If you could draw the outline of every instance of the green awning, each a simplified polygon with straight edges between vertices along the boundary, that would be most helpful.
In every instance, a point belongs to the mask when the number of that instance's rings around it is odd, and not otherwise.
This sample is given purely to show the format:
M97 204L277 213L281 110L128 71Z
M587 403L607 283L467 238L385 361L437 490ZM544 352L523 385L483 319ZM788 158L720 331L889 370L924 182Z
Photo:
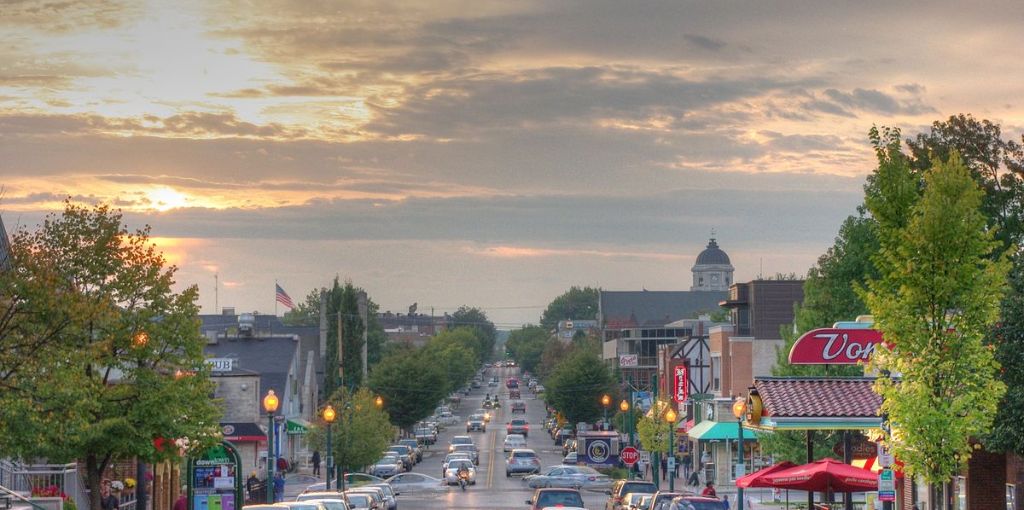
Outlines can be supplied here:
M308 431L308 427L309 423L304 420L299 421L297 420L287 420L286 425L286 433L289 435L305 435Z
M688 431L688 435L691 439L700 440L738 440L739 422L719 422L707 420L696 425ZM758 437L757 432L744 428L744 439L755 439Z

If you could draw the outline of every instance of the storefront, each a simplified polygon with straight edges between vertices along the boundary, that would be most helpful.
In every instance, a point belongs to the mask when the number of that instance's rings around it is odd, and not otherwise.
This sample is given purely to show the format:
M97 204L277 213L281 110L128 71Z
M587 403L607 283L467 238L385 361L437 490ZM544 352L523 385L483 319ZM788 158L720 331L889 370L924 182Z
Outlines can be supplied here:
M734 482L736 478L748 472L755 471L767 466L767 461L761 457L757 433L753 430L744 430L744 440L741 447L739 440L739 421L722 422L706 420L694 426L687 434L692 445L692 451L699 452L693 457L700 462L701 475L704 481L712 481L720 485ZM744 472L740 472L738 468L741 450L742 451Z

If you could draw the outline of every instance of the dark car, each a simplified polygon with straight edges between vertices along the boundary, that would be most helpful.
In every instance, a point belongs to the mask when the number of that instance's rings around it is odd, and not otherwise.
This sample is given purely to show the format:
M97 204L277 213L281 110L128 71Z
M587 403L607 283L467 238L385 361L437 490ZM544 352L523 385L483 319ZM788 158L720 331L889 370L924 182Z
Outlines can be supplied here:
M518 412L527 413L527 408L525 402L519 401L514 401L511 405L511 412L514 413Z
M673 499L671 504L668 510L727 510L725 502L716 498L697 496L681 496Z
M623 509L623 495L630 493L645 493L654 494L658 492L658 488L653 482L624 480L617 480L606 494L610 496L605 506L605 510L619 510Z
M565 488L543 488L535 490L532 498L525 503L529 505L530 510L539 510L551 507L571 507L584 508L584 503L579 491L575 489Z
M509 392L509 399L517 399L521 398L521 393L519 389L515 388L516 389L511 389Z
M415 452L416 458L417 463L422 461L422 457L423 453L421 443L416 439L407 438L399 440L398 444L409 446Z

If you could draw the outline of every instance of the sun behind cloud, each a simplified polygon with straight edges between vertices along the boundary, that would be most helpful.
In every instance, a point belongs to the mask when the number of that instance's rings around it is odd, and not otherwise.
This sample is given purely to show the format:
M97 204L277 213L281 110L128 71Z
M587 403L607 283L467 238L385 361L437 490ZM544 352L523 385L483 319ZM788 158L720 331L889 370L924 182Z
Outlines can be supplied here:
M189 205L189 200L188 196L170 187L161 187L152 190L146 193L146 197L150 203L149 207L150 209L162 212L173 209L185 207Z

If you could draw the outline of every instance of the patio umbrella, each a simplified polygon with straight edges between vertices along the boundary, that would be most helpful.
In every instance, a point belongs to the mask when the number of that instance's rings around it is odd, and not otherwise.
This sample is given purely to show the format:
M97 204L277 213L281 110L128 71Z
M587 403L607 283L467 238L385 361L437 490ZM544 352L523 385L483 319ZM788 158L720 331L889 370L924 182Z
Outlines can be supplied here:
M737 487L747 488L768 487L776 487L765 480L764 477L782 470L788 469L797 466L793 463L788 461L783 461L741 477L737 479L735 483Z
M763 476L764 481L772 487L801 490L815 492L855 492L876 491L878 487L877 475L871 471L855 467L830 458L826 458L818 461L782 470Z

